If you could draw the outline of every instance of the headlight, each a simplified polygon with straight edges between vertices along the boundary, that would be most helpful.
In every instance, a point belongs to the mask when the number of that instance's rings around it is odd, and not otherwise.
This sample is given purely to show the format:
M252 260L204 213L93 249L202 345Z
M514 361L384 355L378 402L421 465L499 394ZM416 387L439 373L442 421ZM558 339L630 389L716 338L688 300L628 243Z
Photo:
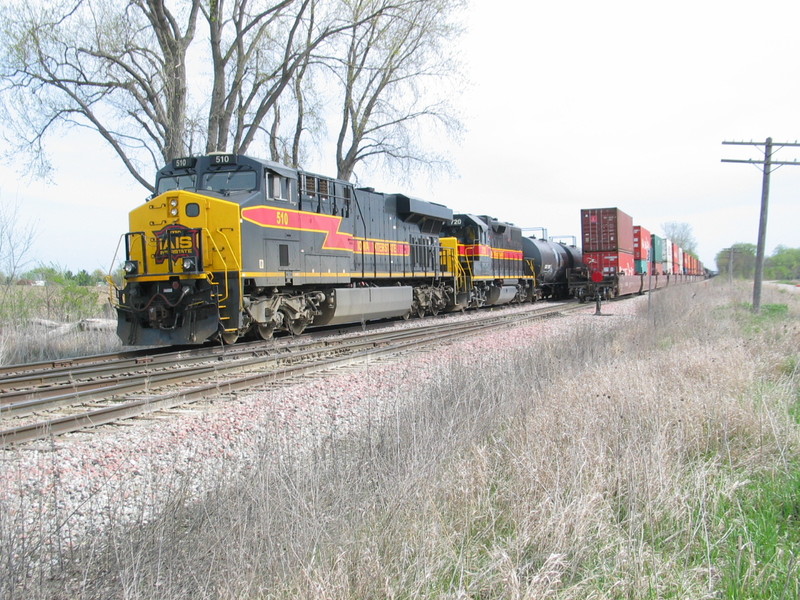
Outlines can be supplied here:
M178 205L178 201L177 198L172 198L170 201L170 206L175 207L179 206Z
M131 275L138 273L138 262L136 261L130 260L125 262L123 268L126 274Z
M182 266L184 271L196 271L196 259L193 257L185 257L182 261Z
M170 209L170 214L173 216L177 216L179 211L178 210L177 208L174 208Z

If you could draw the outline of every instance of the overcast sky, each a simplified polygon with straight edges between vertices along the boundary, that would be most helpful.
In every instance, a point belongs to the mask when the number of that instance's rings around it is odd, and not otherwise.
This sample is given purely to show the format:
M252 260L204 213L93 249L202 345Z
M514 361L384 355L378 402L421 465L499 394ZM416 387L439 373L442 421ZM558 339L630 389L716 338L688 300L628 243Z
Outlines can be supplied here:
M360 173L360 183L388 192L400 191L451 206L456 212L486 213L524 227L546 227L551 235L579 235L579 209L616 206L633 216L634 222L659 234L662 222L689 222L697 240L701 260L712 267L715 253L735 242L756 243L762 175L754 165L721 163L720 158L763 159L763 148L722 146L722 140L793 142L800 137L800 3L789 1L675 0L671 2L578 0L570 2L472 0L459 50L469 82L458 101L467 130L462 140L450 148L457 177L403 182L387 173ZM76 131L51 144L56 171L53 186L19 179L19 165L0 166L0 202L20 202L22 222L35 222L38 233L30 264L53 264L74 270L109 269L120 234L127 230L127 212L147 196L103 145L88 134ZM779 244L800 247L800 167L785 166L772 173L767 253ZM800 159L800 148L785 147L774 156L778 160ZM335 174L332 159L308 166L324 174Z

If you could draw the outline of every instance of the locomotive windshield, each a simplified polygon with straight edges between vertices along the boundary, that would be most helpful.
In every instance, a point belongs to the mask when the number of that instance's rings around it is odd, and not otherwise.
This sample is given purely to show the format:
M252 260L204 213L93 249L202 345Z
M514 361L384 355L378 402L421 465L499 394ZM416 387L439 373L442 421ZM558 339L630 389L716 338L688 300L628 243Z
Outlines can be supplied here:
M196 186L196 174L192 173L190 174L181 174L170 176L162 176L157 182L156 196L167 191L189 189L194 189Z
M224 193L234 191L251 191L257 189L257 180L256 173L251 170L221 170L207 172L202 175L201 184L202 189Z

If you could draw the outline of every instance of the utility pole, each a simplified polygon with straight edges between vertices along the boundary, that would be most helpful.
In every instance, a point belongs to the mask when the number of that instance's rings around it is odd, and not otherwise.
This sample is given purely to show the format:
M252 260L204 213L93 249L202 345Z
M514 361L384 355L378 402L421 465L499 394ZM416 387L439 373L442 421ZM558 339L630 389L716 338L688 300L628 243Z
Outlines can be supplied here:
M733 276L733 267L734 249L732 246L729 251L729 257L728 274L729 284L732 284L733 279L732 274Z
M781 147L796 147L800 146L799 142L773 144L772 138L768 137L764 143L756 142L749 142L723 141L722 145L735 145L764 146L764 160L749 160L722 159L722 162L741 163L760 165L763 172L761 205L753 294L753 312L760 313L761 297L761 292L765 254L766 231L767 223L770 174L774 167L778 168L785 165L800 165L799 161L772 161L773 146Z
M730 248L721 250L723 254L727 251L729 260L727 268L728 272L728 283L732 285L733 277L733 271L734 257L741 253L741 249L737 249L732 246Z

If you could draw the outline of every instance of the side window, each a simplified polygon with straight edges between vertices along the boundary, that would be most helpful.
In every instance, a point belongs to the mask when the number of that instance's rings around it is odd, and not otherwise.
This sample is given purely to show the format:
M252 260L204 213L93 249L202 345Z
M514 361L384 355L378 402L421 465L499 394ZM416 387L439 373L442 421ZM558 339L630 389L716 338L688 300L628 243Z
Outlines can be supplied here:
M276 173L268 171L267 173L268 191L268 197L272 199L287 200L289 199L289 183L287 178L281 176Z
M352 192L350 186L345 186L343 189L343 195L342 193L344 203L343 214L344 218L349 218L350 216L351 196Z

